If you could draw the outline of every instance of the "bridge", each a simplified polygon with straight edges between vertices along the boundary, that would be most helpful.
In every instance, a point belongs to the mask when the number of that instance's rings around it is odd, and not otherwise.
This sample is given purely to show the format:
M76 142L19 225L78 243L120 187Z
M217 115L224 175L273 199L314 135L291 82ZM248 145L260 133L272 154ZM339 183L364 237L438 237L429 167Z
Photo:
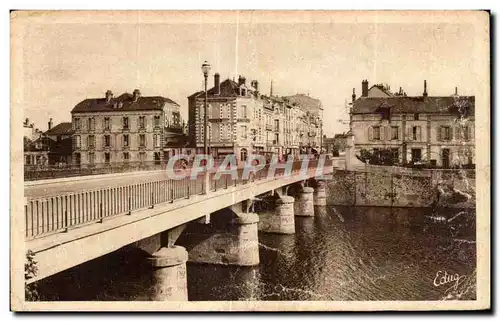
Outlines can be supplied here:
M289 234L295 232L294 215L314 216L314 205L322 206L326 205L325 175L334 172L332 162L321 159L304 162L292 162L286 170L284 164L269 164L245 177L246 168L239 168L234 176L228 173L220 175L214 171L206 171L180 179L169 178L164 171L157 171L64 178L25 183L25 229L26 249L32 251L37 262L38 273L27 281L28 284L120 249L134 247L147 252L156 286L151 293L150 300L187 300L186 262L248 266L259 264L258 231Z

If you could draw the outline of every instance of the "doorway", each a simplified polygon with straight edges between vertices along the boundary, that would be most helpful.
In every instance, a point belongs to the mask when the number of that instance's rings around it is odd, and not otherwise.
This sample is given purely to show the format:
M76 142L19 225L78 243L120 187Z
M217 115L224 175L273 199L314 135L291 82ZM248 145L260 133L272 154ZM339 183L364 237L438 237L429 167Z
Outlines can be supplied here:
M442 167L445 168L449 168L450 162L450 150L447 148L443 149L442 150Z
M413 163L418 162L420 162L422 154L421 149L417 149L413 148L415 149L411 149L412 161Z

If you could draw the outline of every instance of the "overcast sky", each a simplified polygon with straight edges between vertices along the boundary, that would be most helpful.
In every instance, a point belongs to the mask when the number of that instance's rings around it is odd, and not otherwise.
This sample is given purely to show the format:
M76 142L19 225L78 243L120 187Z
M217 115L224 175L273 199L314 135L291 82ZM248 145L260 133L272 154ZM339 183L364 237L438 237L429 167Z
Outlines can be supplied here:
M306 93L321 100L325 110L325 133L329 135L346 130L347 126L339 123L337 119L349 119L344 107L344 102L351 99L352 87L360 96L362 79L367 78L370 84L388 83L395 92L400 86L410 95L421 95L423 88L423 80L427 79L429 95L452 95L456 85L460 94L475 95L477 76L474 67L474 27L469 24L431 23L422 24L382 23L338 23L334 21L317 23L263 23L252 21L242 22L234 15L226 17L222 23L202 23L194 19L188 23L123 23L109 24L54 23L34 24L25 29L23 63L24 79L23 102L25 115L41 129L46 130L48 118L52 116L55 124L70 120L70 110L84 98L103 97L106 90L112 90L117 95L139 88L143 95L160 95L168 97L180 104L183 117L187 118L187 96L202 88L203 78L200 67L205 59L213 65L208 85L213 86L213 72L219 72L222 80L245 75L248 82L254 79L259 81L260 91L268 95L272 79L274 94L283 95Z

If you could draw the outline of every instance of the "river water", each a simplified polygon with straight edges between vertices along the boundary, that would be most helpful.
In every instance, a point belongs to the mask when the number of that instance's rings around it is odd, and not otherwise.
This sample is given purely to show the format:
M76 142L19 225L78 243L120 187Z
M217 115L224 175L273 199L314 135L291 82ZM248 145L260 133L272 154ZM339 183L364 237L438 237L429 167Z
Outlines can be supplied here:
M474 300L476 295L476 265L475 214L473 210L448 209L434 211L430 209L366 207L329 207L316 209L315 218L296 217L296 234L284 235L259 233L260 251L260 265L253 267L239 267L193 264L187 263L189 301L220 300L433 300L451 299ZM143 254L138 252L117 252L81 265L38 282L39 292L44 300L147 300L146 292L151 285L149 269L145 264Z

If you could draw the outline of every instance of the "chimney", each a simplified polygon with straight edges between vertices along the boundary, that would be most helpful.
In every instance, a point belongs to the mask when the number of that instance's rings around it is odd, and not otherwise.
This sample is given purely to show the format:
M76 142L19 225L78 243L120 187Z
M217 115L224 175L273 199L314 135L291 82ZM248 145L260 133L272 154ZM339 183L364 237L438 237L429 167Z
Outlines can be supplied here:
M52 118L50 118L48 124L48 129L49 131L52 127L53 123Z
M455 95L458 96L458 89L459 88L455 87Z
M238 84L239 86L247 84L246 83L246 79L245 77L240 75L238 79Z
M271 79L270 88L270 97L274 96L273 95L273 83Z
M135 89L133 92L133 99L135 103L139 98L140 98L141 94L139 89Z
M361 97L367 97L368 95L368 82L366 79L362 81L362 93Z
M251 86L254 88L257 93L258 91L258 82L257 80L253 80L251 83Z
M353 88L352 98L352 102L353 104L356 99L355 88Z
M214 80L215 94L219 95L220 93L220 77L219 73L215 73L214 76Z
M107 90L105 94L106 102L107 103L109 104L112 98L113 98L113 94L111 90Z
M424 81L424 88L423 97L427 97L428 96L427 89L427 84L425 79Z

